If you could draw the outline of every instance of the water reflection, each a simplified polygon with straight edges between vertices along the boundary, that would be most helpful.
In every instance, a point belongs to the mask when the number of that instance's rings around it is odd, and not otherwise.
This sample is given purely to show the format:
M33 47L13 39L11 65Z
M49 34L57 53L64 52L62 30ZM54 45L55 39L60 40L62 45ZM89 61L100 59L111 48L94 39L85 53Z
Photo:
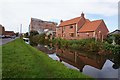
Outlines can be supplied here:
M57 56L59 57L60 61L64 61L76 67L82 72L85 65L89 65L94 67L98 69L102 69L103 66L106 60L106 59L100 56L89 56L89 55L77 52L69 51L71 50L61 49L57 48L56 51Z
M55 60L57 60L61 62L66 66L73 69L76 69L85 74L96 78L118 78L118 70L120 63L118 63L119 57L119 55L115 56L115 55L104 57L105 56L96 55L88 53L86 54L87 53L82 53L78 51L75 51L67 49L62 49L58 47L54 48L53 49L52 45L38 45L37 48L42 51L46 53L48 53L49 57L50 57Z
M41 45L39 44L35 47L38 49L41 51L42 51L48 54L52 54L55 53L55 47L54 49L51 45L47 46L49 45Z

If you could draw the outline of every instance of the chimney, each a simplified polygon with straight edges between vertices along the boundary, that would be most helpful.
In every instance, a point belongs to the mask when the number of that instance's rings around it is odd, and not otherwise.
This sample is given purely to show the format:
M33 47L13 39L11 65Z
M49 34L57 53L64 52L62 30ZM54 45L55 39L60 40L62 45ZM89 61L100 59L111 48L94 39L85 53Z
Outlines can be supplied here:
M62 21L64 20L60 20L60 23L64 22Z
M82 11L81 16L82 17L84 17L84 13Z

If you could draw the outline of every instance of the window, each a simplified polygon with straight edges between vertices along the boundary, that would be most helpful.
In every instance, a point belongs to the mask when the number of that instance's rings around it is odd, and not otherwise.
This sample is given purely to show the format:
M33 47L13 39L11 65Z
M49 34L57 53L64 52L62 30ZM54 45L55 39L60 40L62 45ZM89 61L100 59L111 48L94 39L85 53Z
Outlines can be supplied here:
M59 26L58 28L57 26L56 30L60 30Z
M73 37L74 37L74 33L70 33L70 36Z
M89 33L85 33L87 34L88 37L89 35Z
M58 37L61 37L60 33L59 35L58 33Z
M73 28L73 26L70 26L70 28Z

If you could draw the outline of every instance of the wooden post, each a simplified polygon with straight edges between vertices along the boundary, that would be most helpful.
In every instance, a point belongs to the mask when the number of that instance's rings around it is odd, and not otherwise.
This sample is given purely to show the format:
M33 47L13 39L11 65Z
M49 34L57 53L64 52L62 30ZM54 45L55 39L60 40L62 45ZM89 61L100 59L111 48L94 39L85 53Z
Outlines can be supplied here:
M62 62L61 58L60 61L61 62Z
M75 53L75 64L77 61L77 55L75 51L74 55Z

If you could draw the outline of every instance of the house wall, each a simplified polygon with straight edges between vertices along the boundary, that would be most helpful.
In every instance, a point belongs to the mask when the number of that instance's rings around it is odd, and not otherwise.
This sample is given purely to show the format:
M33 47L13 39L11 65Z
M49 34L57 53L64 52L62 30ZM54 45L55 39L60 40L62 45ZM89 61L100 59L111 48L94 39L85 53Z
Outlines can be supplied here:
M0 35L4 35L5 31L4 27L1 25L0 26Z
M78 35L77 37L78 33L77 32L81 27L81 25L82 27L85 22L86 21L84 17L81 17L80 21L76 24L69 25L65 26L59 27L60 28L56 30L56 36L57 38L59 34L59 37L62 36L62 38L67 39L78 39ZM70 28L70 26L73 26L73 28ZM74 36L71 36L72 33ZM62 32L63 30L63 34Z
M78 33L78 39L82 39L91 38L95 37L94 32L85 32L83 33Z
M57 27L56 30L56 37L60 38L61 36L62 38L62 27Z
M5 36L8 36L6 37L10 36L14 36L16 34L12 31L5 31Z
M69 25L62 27L64 26L56 28L56 37L61 37L65 39L71 39L75 37L76 37L76 24L71 24L73 25Z
M57 24L53 22L45 21L44 21L37 19L31 19L30 26L30 31L34 30L35 31L44 31L42 30L47 29L55 31L56 29Z
M107 37L107 35L109 31L106 26L104 22L103 20L99 26L96 31L92 32L90 32L78 33L78 39L82 39L91 38L95 38L101 40L102 40Z
M63 37L66 39L70 39L71 37L75 37L76 36L75 32L76 34L76 24L71 25L65 26L63 28ZM69 27L73 26L72 27L72 28Z
M84 25L86 21L84 17L83 16L77 24L77 28L78 30Z
M107 37L109 31L106 26L103 20L102 22L99 26L96 31L99 39L102 39L102 37L105 38Z

